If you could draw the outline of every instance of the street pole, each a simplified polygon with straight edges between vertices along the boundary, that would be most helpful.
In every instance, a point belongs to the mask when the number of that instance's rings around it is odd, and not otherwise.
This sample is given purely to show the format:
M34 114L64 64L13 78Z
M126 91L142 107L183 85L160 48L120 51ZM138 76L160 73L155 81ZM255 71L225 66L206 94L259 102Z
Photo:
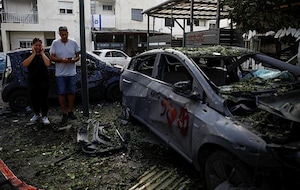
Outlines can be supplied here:
M89 98L87 84L87 73L86 58L86 54L85 27L84 8L84 0L79 0L79 4L80 20L80 35L81 53L81 69L82 73L81 88L82 100L83 112L83 116L88 117L89 117L89 105L88 107L89 102Z

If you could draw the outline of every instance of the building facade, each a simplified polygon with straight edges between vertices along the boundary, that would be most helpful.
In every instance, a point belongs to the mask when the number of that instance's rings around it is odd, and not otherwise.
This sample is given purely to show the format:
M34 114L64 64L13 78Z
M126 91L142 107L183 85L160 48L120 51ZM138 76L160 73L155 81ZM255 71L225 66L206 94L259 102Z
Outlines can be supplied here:
M138 0L84 0L85 33L86 47L87 50L109 48L120 49L130 54L132 51L137 52L144 51L147 47L147 30L148 26L153 33L162 34L170 34L175 38L180 38L183 34L182 29L178 26L171 27L167 20L150 18L149 20L142 12L167 0L142 1ZM80 23L79 0L70 0L2 0L1 7L1 26L2 48L4 52L20 48L31 47L31 41L35 36L43 40L45 46L49 46L55 38L59 38L58 31L58 27L62 25L69 27L69 37L76 40L80 44ZM194 22L194 30L205 30L214 26L214 21L203 21ZM185 23L189 26L189 22L181 22Z
M69 37L74 39L80 42L79 1L67 0L61 1L55 0L51 1L47 0L2 0L1 23L2 46L4 52L20 48L31 47L31 42L34 37L42 39L45 46L49 46L54 39L59 37L58 32L58 28L63 25L68 27L69 31ZM91 21L89 5L89 0L84 0L88 7L85 10L85 28L90 31L91 25ZM91 36L86 34L86 40L91 42Z

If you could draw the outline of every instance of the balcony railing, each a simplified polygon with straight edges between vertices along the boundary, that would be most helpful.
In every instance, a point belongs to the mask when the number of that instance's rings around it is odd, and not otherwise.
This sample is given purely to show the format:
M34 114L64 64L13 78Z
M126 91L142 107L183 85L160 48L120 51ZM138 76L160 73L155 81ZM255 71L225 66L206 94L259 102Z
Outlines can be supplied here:
M15 13L9 12L11 13L5 12L1 12L1 22L4 23L20 23L33 24L37 24L38 22L38 14L36 13L26 13L28 14L22 13Z

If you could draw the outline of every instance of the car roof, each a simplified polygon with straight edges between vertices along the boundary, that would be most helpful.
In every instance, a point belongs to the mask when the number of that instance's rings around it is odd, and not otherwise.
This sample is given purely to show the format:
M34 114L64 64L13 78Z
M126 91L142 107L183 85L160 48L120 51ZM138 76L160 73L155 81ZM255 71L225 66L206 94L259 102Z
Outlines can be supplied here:
M98 52L103 51L120 51L124 52L122 50L114 49L101 49L97 50L92 50L95 51L100 51Z
M205 47L189 48L180 47L174 49L179 51L183 53L189 57L233 57L250 54L254 54L256 52L255 51L245 48L234 46L227 46L218 45L214 46Z
M99 50L94 50L91 52L107 52L114 51L121 52L127 55L124 51L116 49L101 49Z
M169 48L153 49L142 53L150 53L169 52L173 53L178 52L184 53L186 56L191 57L223 57L238 56L250 54L254 54L256 52L249 49L240 47L232 46L227 46L215 45L217 46L199 47L179 47Z
M233 57L246 56L250 56L250 57L275 67L283 70L287 70L291 72L296 76L300 76L300 67L291 64L271 57L267 55L262 54L262 53L245 48L234 46L230 46L214 45L216 46L198 47L189 48L187 47L181 47L167 48L153 49L142 53L139 55L143 55L151 53L161 53L165 52L174 54L179 56L180 58L183 54L186 56L190 58L217 58L221 59Z

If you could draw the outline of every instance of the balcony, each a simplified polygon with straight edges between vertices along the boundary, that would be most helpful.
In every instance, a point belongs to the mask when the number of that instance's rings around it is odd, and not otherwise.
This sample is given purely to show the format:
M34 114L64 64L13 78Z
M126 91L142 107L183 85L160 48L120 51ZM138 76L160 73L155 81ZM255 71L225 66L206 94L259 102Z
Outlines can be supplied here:
M1 12L1 22L4 23L17 23L34 24L38 24L38 16L37 12L33 13L26 13L28 14L22 13L5 12Z

